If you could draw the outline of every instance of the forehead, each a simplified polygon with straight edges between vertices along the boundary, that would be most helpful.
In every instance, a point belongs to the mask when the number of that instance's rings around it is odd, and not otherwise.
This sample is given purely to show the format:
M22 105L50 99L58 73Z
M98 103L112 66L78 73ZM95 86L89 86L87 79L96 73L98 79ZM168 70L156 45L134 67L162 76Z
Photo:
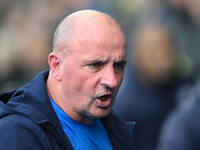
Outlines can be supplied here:
M109 61L116 62L124 60L126 60L126 47L105 47L99 44L100 45L92 43L94 44L90 46L89 47L90 43L89 45L85 43L86 44L82 45L77 49L70 53L73 55L71 55L74 59L82 61Z
M126 40L124 35L121 29L115 21L108 17L104 17L98 16L98 17L94 15L94 16L87 18L89 17L84 17L75 21L74 26L74 31L73 36L70 42L70 48L71 53L75 53L79 55L83 54L88 57L98 57L104 59L107 57L106 59L121 59L125 57L126 53Z

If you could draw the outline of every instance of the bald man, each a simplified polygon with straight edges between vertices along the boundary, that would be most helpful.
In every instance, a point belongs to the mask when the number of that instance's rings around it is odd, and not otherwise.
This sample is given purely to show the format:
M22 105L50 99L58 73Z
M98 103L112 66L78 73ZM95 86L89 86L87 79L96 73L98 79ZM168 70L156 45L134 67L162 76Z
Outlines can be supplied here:
M48 60L50 69L39 74L30 82L26 85L10 92L4 93L0 95L0 149L5 150L23 150L27 149L42 150L60 150L58 149L67 150L88 150L92 149L107 150L133 150L133 123L129 122L123 122L111 109L114 103L115 99L123 78L126 61L126 39L119 25L109 16L101 12L93 10L82 10L74 13L68 16L60 23L55 32L53 46L53 52L49 54Z

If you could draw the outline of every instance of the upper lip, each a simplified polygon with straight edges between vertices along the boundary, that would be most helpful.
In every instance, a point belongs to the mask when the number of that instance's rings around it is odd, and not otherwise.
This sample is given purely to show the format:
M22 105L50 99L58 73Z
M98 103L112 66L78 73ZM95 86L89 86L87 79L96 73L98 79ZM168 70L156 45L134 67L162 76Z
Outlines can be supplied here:
M99 98L105 96L113 98L113 94L111 93L103 93L105 94L101 94L96 97L97 98Z

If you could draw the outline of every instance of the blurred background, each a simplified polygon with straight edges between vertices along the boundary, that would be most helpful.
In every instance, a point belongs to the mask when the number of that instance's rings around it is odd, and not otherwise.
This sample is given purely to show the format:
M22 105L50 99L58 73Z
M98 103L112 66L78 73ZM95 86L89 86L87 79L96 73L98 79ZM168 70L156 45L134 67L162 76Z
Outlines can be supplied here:
M38 73L49 68L47 61L48 54L52 51L52 47L53 35L56 27L61 20L72 12L83 9L95 9L106 13L114 18L122 28L127 39L128 45L128 63L126 67L124 80L118 95L114 109L120 114L123 119L136 122L135 135L135 143L137 150L152 150L156 147L160 129L167 115L178 105L192 103L190 90L198 80L200 69L200 59L198 58L200 53L200 0L100 0L11 0L0 0L0 93L16 88L25 84L33 78ZM150 121L151 127L148 121Z

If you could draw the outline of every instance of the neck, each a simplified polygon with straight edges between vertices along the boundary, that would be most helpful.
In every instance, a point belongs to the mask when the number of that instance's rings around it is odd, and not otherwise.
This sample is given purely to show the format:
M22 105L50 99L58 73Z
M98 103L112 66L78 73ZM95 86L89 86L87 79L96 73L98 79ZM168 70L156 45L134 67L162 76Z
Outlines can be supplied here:
M80 114L76 113L76 111L74 111L72 107L69 106L71 106L69 101L67 101L64 97L64 100L62 100L62 95L61 97L59 93L61 92L57 83L51 74L50 72L48 79L47 80L46 86L49 97L53 100L56 105L60 108L72 119L78 122L81 122L86 124L90 124L94 122L95 122L95 120L91 120L90 118L85 117Z

